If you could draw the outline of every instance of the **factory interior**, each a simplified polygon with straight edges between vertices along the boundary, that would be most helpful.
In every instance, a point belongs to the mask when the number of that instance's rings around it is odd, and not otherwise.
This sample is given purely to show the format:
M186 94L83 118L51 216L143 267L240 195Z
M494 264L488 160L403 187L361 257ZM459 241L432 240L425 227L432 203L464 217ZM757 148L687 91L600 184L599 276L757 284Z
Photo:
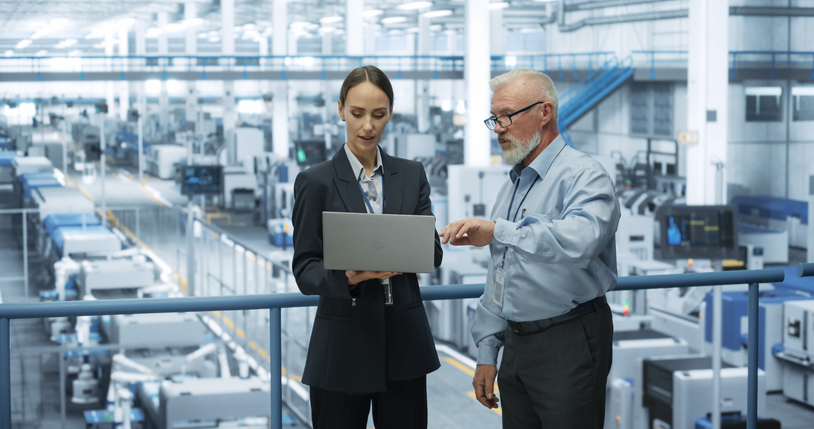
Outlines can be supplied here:
M294 181L298 173L327 160L344 147L346 130L336 108L343 79L352 69L369 63L383 70L394 84L394 111L379 146L388 154L421 162L428 178L436 229L468 216L491 220L492 204L509 171L495 134L482 124L491 115L489 78L520 68L545 72L555 83L559 99L558 129L567 144L599 160L614 182L622 213L616 236L618 283L644 286L607 293L614 324L613 365L607 381L605 429L747 428L747 411L756 409L756 428L810 429L814 423L814 280L803 267L814 261L814 229L808 226L814 195L814 31L814 0L84 0L0 1L0 312L8 361L0 355L0 385L10 385L10 395L0 393L0 428L312 428L309 388L301 379L316 308L250 309L28 318L5 316L4 306L23 303L45 309L62 302L136 301L300 294L292 273ZM442 367L427 376L429 429L501 428L501 408L487 409L477 402L472 384L477 351L469 329L479 299L471 298L424 301ZM422 288L485 284L489 249L444 245L443 264L432 273L418 273ZM782 281L669 287L658 276L781 271ZM757 289L754 314L748 296Z

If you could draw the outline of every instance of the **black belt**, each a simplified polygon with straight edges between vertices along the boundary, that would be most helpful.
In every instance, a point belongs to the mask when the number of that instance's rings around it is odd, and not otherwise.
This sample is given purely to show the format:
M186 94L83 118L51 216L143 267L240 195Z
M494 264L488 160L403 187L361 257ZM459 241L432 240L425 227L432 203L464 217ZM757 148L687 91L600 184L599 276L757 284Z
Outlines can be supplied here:
M518 335L526 335L538 333L546 330L552 326L569 320L589 314L597 310L607 303L607 298L603 295L590 301L581 304L564 314L559 316L541 320L522 322L508 321L511 330Z

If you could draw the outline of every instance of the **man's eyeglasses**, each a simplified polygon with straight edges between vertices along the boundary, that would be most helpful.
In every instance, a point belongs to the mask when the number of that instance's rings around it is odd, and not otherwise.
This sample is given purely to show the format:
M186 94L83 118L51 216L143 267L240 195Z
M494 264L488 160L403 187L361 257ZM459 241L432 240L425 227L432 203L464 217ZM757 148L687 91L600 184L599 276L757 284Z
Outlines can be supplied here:
M497 125L499 125L504 128L509 127L512 123L511 117L518 114L530 109L538 104L545 103L541 101L542 102L537 102L524 108L507 115L498 116L498 117L493 116L484 120L485 124L490 131L493 131Z

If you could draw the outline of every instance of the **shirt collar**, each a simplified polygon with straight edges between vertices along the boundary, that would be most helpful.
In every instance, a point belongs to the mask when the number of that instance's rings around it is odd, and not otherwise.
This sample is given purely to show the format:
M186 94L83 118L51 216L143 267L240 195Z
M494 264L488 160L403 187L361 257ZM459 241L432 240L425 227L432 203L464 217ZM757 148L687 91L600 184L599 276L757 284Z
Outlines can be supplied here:
M554 139L549 146L545 148L541 154L536 157L528 167L534 171L542 179L544 179L546 174L557 155L561 152L565 145L565 141L560 134ZM513 184L518 179L522 171L526 168L523 160L513 166L509 174Z
M346 142L344 149L350 164L352 170L357 180L360 180L368 176L366 176L364 171L364 167L361 163L349 148ZM374 172L379 171L380 174L383 174L383 166L382 162L381 153L377 145L376 165L373 170Z

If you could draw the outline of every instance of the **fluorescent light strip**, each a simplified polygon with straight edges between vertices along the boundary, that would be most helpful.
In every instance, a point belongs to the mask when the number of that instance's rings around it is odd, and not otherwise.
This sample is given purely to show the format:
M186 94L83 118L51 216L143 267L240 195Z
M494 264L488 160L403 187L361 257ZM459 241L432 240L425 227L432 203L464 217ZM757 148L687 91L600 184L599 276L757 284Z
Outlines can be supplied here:
M394 17L389 17L381 19L381 23L386 24L405 22L407 18L403 16L392 16Z
M453 14L453 10L435 10L427 12L422 14L423 17L428 18L435 18L440 17L449 16Z
M433 2L427 1L418 1L404 4L397 6L398 9L405 10L414 10L433 6Z
M381 15L385 12L384 11L380 9L370 9L372 10L367 10L362 13L363 18L364 17L373 17Z

